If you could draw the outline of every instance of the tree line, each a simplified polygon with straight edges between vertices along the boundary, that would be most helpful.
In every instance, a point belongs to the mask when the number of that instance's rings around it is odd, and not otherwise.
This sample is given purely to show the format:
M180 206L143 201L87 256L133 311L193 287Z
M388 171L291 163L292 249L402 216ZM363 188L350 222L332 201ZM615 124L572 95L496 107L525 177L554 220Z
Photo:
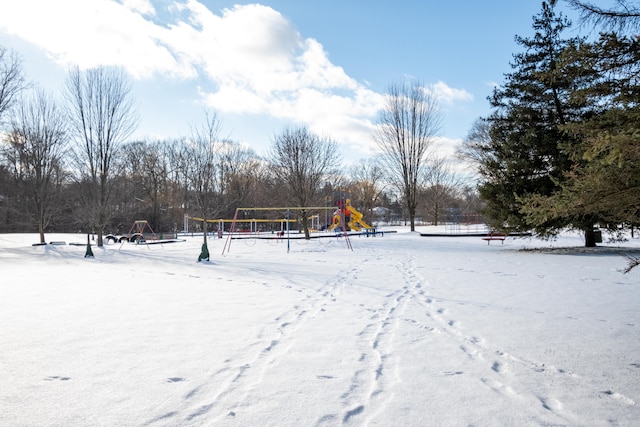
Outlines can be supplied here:
M145 220L158 232L182 231L184 216L200 219L192 227L201 231L210 231L208 220L233 217L238 207L335 206L337 197L346 197L371 221L406 221L414 228L416 219L437 223L442 221L448 207L477 213L478 201L473 189L458 182L446 162L428 152L438 131L438 109L434 98L420 82L409 80L393 85L384 111L380 117L380 135L374 135L384 154L344 167L337 142L328 137L317 135L304 126L288 126L273 137L269 152L261 155L223 135L223 120L217 112L205 111L199 124L192 126L189 135L159 140L131 140L138 118L130 82L122 69L110 67L69 71L61 96L57 97L28 82L21 69L21 59L16 52L0 48L0 119L4 129L0 154L0 232L38 232L44 244L46 231L96 233L98 247L107 233L126 233L135 220ZM305 236L309 237L309 218L324 212L300 210L300 220ZM398 117L421 124L414 133L404 133L409 122L395 122ZM285 212L274 211L260 213L267 219L283 218ZM401 105L392 103L395 98L406 98ZM416 106L422 109L418 115L410 113Z
M549 238L570 227L584 232L586 246L596 245L596 226L618 234L638 226L640 210L640 160L638 118L640 40L635 34L639 28L640 12L630 1L617 0L618 9L603 9L581 0L567 0L568 4L581 12L581 22L587 30L588 36L565 37L571 21L556 11L556 0L542 2L540 11L533 19L531 37L515 36L522 51L514 54L510 70L488 99L492 112L476 121L459 149L458 158L473 165L477 178L473 186L462 180L451 170L451 160L438 156L434 140L440 131L441 113L433 93L418 80L408 79L389 85L371 137L381 154L344 168L336 141L293 124L274 135L269 152L260 155L221 134L224 120L215 112L207 112L189 135L161 140L131 141L137 121L130 84L122 70L105 67L83 71L71 69L60 100L26 82L18 53L0 48L0 120L4 129L0 159L0 232L39 231L44 242L44 231L72 231L95 232L100 240L105 232L123 232L136 219L147 219L157 231L180 230L184 214L202 219L201 229L207 230L207 219L230 218L238 207L329 206L345 194L370 222L401 217L414 230L417 220L442 223L451 207L468 214L482 212L491 228L505 232L529 232ZM301 220L308 237L307 219L318 212L301 210ZM377 207L384 207L385 218L372 217Z

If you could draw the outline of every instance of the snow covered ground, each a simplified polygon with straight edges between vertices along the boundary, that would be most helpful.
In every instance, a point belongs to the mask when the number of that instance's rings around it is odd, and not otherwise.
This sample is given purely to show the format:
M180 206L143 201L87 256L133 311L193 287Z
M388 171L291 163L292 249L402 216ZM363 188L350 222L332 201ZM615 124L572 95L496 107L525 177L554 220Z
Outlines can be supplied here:
M47 235L47 241L66 241L66 245L33 246L36 235L0 235L0 426L420 426L637 425L640 421L640 267L622 275L626 262L618 250L639 254L640 242L635 239L594 251L583 250L580 237L568 233L554 243L512 238L489 245L479 237L425 237L402 230L379 237L351 237L352 251L342 237L289 242L269 240L233 240L229 251L221 255L226 239L209 239L210 262L197 263L202 237L187 237L185 242L159 245L112 244L93 250L95 258L84 259L85 247L67 244L86 241L82 235Z

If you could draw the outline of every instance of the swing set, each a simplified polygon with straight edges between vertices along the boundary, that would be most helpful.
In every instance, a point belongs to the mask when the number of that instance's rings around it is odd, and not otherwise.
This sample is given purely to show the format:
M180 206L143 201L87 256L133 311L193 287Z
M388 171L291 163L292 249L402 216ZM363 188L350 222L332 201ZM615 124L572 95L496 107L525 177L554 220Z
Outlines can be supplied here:
M227 236L227 240L223 248L222 254L229 252L231 243L232 237L236 229L236 224L239 222L248 220L237 220L238 212L259 211L286 211L286 219L281 220L282 228L276 238L279 239L284 239L286 236L287 244L287 253L290 252L291 231L289 225L292 222L297 221L290 219L291 211L300 211L304 210L308 211L319 210L330 210L334 211L337 208L324 206L325 207L284 207L266 208L262 207L242 208L237 208L235 212L234 217L231 221L230 231ZM353 250L346 229L340 234L337 233L333 236L344 236L348 248ZM317 217L317 214L311 217Z

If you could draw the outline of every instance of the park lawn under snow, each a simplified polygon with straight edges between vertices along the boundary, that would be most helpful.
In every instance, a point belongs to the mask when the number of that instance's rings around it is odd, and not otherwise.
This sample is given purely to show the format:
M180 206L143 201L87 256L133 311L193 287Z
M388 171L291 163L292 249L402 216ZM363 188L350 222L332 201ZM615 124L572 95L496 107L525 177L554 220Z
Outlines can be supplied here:
M626 261L613 247L638 255L638 239L595 250L584 250L579 236L568 233L555 242L511 238L489 245L479 237L425 237L401 230L379 237L350 237L351 251L342 237L291 241L288 253L286 240L234 240L223 256L224 239L209 239L210 262L197 262L203 237L185 237L183 242L159 245L113 244L93 249L95 258L84 258L85 246L34 246L37 235L0 235L0 426L413 426L638 425L640 412L640 267L623 275ZM82 235L47 235L47 241L86 242Z

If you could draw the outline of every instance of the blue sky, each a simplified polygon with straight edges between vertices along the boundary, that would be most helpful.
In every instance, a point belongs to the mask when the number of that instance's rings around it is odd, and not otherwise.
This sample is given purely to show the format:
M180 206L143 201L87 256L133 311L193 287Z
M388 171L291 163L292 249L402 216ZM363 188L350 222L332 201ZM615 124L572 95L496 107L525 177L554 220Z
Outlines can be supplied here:
M502 82L513 53L519 51L514 35L531 36L532 16L540 12L541 0L509 0L446 2L425 1L265 0L259 3L205 0L23 0L0 5L0 45L20 52L28 78L56 94L61 92L69 66L92 67L100 65L123 66L131 76L140 122L134 137L152 139L188 136L192 127L202 125L207 109L216 111L222 121L223 136L250 146L259 154L264 154L274 136L286 126L303 124L319 135L331 137L341 144L344 161L351 162L373 155L376 149L371 134L384 92L390 84L409 76L418 79L438 96L444 120L438 144L443 154L451 154L477 118L490 112L487 100L493 86ZM572 16L562 3L558 6Z

